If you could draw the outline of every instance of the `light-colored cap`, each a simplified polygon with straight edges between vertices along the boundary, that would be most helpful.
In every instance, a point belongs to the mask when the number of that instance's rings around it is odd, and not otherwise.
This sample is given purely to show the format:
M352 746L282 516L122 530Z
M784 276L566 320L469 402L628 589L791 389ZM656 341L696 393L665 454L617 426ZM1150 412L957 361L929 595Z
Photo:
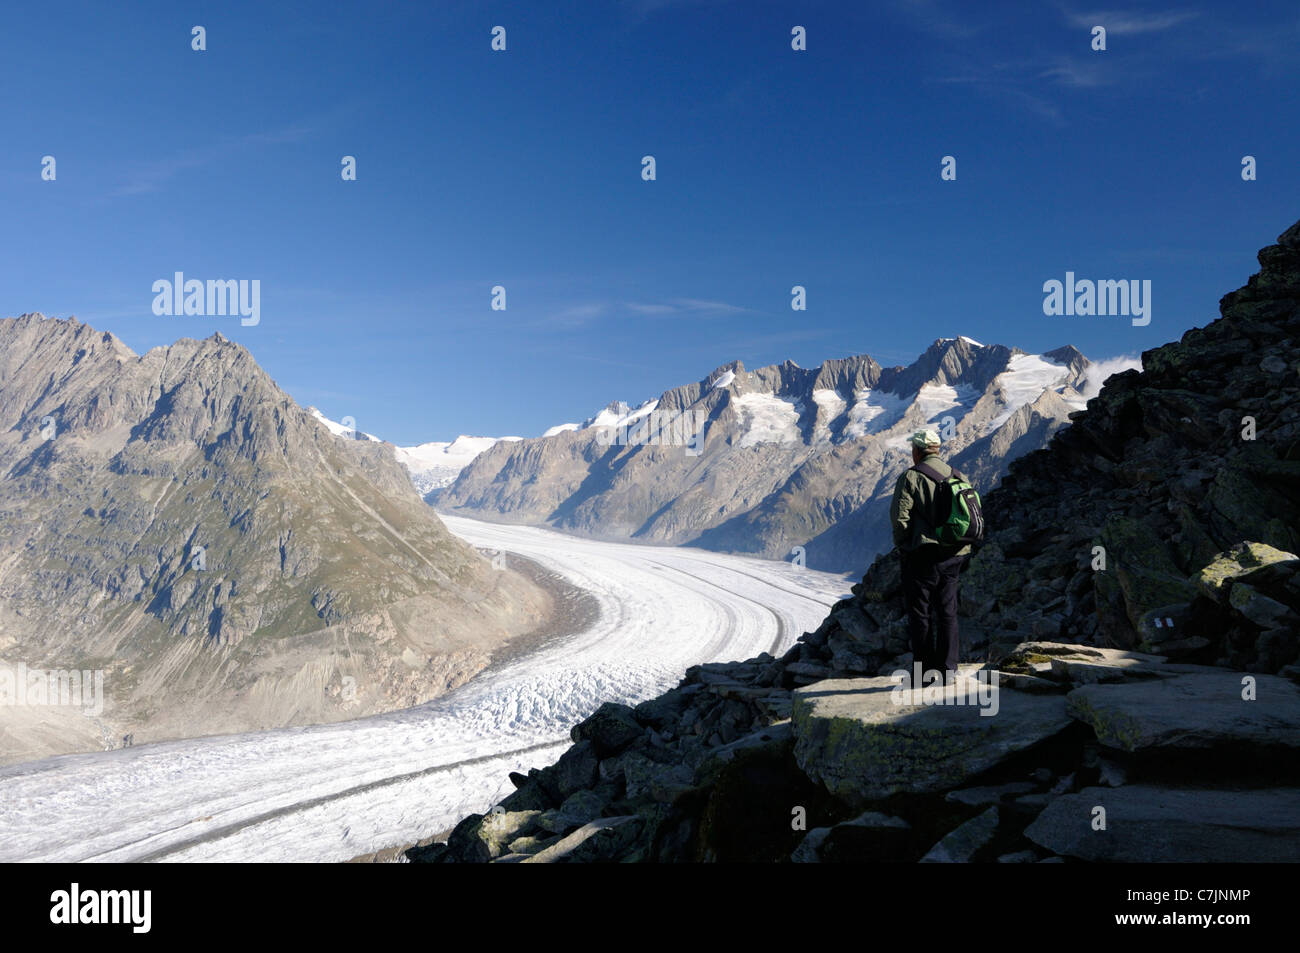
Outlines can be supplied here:
M940 445L940 438L936 431L927 429L917 431L910 437L910 443L919 449L925 449L929 447L936 447Z

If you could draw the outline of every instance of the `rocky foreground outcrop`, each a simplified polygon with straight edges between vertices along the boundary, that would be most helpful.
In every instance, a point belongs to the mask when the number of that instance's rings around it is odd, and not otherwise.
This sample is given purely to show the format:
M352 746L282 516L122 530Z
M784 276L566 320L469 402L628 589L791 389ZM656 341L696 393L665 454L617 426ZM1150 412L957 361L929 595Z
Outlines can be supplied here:
M518 789L486 814L467 817L444 843L408 850L410 860L444 862L671 861L1268 861L1300 858L1300 493L1300 233L1299 223L1259 254L1261 272L1221 302L1222 319L1143 355L1143 370L1118 374L1047 448L1017 461L985 507L994 531L963 577L963 671L997 679L997 692L925 699L897 694L891 671L910 668L896 554L880 558L819 628L782 656L693 667L678 688L633 708L610 703L573 729L574 745L553 766L512 777Z

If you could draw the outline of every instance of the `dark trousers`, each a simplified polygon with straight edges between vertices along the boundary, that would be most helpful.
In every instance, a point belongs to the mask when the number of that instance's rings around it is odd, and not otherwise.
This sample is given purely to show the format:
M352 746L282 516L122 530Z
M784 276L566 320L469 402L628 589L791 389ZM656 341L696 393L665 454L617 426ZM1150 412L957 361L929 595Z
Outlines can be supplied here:
M957 614L959 574L970 555L952 556L937 546L928 545L902 557L903 591L907 609L910 644L914 659L921 663L923 671L956 671L958 667L959 637ZM931 619L935 622L935 637L931 636Z

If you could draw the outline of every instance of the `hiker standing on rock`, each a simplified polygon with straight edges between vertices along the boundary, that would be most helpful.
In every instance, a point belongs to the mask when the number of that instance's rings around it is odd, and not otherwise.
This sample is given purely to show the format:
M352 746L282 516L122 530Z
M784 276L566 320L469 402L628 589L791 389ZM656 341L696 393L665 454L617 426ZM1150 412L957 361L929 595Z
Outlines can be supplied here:
M959 575L972 553L971 543L983 539L984 529L979 497L963 476L939 458L940 439L935 430L919 430L910 437L913 466L899 475L891 507L893 539L900 552L904 598L906 603L911 651L924 672L941 671L950 683L958 671L959 637L957 614ZM936 621L937 639L930 638L931 616Z

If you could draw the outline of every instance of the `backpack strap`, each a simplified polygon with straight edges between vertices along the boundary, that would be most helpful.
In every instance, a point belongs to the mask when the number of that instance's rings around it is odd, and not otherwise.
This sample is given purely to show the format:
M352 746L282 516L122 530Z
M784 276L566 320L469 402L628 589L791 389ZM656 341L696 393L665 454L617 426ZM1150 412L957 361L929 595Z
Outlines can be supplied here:
M945 483L948 478L943 477L939 472L929 465L923 463L919 463L910 468L921 473L937 484ZM954 475L957 471L952 471Z
M908 469L916 470L937 483L941 484L951 479L955 479L966 484L970 482L966 476L954 468L950 468L950 476L947 478L942 477L935 469L925 464L917 464Z

